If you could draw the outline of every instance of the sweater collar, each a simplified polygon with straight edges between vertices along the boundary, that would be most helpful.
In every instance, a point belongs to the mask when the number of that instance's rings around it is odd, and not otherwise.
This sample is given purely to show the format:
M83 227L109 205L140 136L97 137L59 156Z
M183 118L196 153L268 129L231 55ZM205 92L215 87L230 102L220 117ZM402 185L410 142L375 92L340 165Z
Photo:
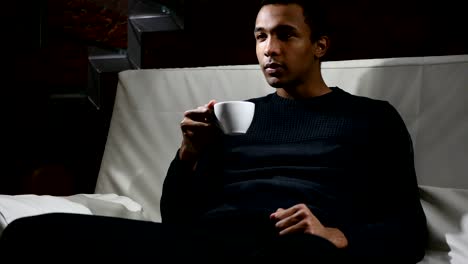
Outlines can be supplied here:
M275 91L272 95L272 101L278 103L291 105L304 104L308 104L318 102L326 101L339 95L345 93L341 88L337 87L330 87L331 91L325 94L305 99L292 99L286 98L279 96Z

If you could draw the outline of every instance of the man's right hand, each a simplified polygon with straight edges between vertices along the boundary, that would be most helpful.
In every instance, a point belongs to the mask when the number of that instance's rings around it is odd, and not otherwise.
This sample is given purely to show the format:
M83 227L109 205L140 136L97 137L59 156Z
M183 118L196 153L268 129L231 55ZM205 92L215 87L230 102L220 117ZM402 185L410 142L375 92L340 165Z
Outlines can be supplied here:
M195 109L186 111L184 114L184 118L181 123L181 129L183 137L182 143L179 152L179 156L180 160L192 162L194 166L198 160L201 152L205 147L211 143L214 137L217 127L214 122L214 115L213 111L216 100L211 100L208 104L199 107Z

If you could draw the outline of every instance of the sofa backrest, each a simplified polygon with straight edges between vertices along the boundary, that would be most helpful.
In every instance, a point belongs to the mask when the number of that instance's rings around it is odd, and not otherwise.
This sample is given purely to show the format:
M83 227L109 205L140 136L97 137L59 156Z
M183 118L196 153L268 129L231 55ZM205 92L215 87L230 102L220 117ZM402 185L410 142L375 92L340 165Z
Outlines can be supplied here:
M396 58L339 61L322 62L322 72L328 86L337 86L354 94L387 100L400 112L412 136L414 145L416 170L424 207L428 215L433 215L429 222L434 246L447 249L443 234L460 232L460 218L468 212L468 55ZM127 70L120 73L117 93L110 128L95 193L114 193L132 198L143 206L146 219L160 222L159 203L163 182L168 166L181 142L180 123L184 111L206 103L211 99L222 100L240 100L265 95L274 91L265 81L258 65L227 66L192 68ZM450 213L450 220L443 216ZM397 196L398 186L394 187Z

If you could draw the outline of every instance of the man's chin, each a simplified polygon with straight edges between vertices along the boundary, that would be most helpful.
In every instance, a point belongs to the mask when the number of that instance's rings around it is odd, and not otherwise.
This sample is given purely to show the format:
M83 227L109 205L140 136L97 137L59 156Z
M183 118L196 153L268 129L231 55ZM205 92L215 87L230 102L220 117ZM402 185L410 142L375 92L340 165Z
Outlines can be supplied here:
M281 88L284 84L279 78L273 77L269 76L271 77L266 77L266 80L269 85L274 88Z

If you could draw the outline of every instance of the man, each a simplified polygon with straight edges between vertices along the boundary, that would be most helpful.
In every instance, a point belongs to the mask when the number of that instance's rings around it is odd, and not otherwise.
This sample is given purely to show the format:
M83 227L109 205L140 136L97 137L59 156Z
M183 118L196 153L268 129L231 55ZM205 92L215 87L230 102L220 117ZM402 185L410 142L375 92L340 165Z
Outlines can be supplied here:
M319 17L321 11L313 1L264 1L256 19L254 32L258 60L267 82L277 90L263 97L248 99L256 104L254 120L245 135L225 136L212 121L214 100L201 107L185 112L181 125L183 139L165 179L161 201L162 224L124 219L82 215L54 214L23 218L11 223L4 232L0 247L3 256L25 257L32 256L36 260L42 255L46 261L52 255L44 253L51 249L80 259L139 263L151 258L160 261L176 262L180 259L225 262L254 259L256 263L306 260L312 263L415 263L424 257L424 244L427 234L425 217L419 199L413 160L412 143L404 123L395 109L386 102L351 95L337 87L328 87L321 76L320 64L330 45ZM14 249L30 253L33 248L37 254L16 254Z
M223 136L212 120L215 99L195 109L185 112L181 125L183 139L166 177L161 202L162 223L189 224L192 230L204 229L202 236L213 243L201 247L211 247L233 256L300 257L314 257L330 261L351 261L379 263L415 263L423 258L427 233L425 216L419 201L411 139L403 121L393 106L386 102L351 95L337 87L328 87L321 75L321 60L330 46L316 3L309 1L263 1L255 23L256 54L266 80L277 91L264 97L248 99L256 104L255 117L247 133L240 136Z

